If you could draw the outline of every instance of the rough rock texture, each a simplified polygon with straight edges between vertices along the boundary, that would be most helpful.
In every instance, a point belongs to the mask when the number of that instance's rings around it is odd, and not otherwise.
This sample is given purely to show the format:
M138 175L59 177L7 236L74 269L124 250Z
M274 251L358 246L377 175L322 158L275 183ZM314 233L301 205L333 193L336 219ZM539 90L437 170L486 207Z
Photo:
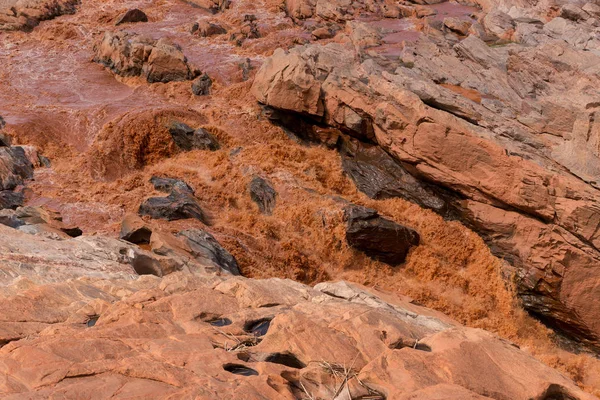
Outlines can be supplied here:
M197 78L192 82L192 90L193 94L198 96L209 95L211 91L212 84L212 80L207 74L203 74Z
M130 9L118 18L115 24L116 26L126 23L148 22L148 18L146 14L142 11L138 9Z
M66 14L73 14L76 10L76 6L80 4L80 0L2 0L0 3L0 31L5 30L23 30L27 31L32 29L39 24L40 21L51 19Z
M152 197L147 199L140 205L138 213L141 215L146 215L156 219L165 219L170 221L182 219L193 218L207 224L209 222L207 217L194 195L194 191L183 181L166 178L159 178L153 177L152 182L157 190L169 192L169 195L165 197Z
M474 35L454 44L422 37L407 44L397 59L378 56L372 45L365 45L363 36L353 45L303 46L288 51L277 50L258 72L252 89L258 101L303 122L295 126L305 133L311 126L334 128L364 142L375 142L416 179L449 195L460 219L482 235L496 255L505 259L517 268L519 294L528 310L592 346L600 345L600 306L594 301L600 294L599 245L597 230L600 223L598 183L597 118L600 57L596 27L576 25L561 18L555 18L539 29L537 24L526 23L538 33L527 35L528 44L512 44L507 47L489 47ZM510 28L516 23L509 15L489 13L483 21L495 36L518 35ZM361 175L369 173L355 163L347 169L362 191L377 197L377 184L361 184ZM400 196L423 204L422 198L398 192ZM571 35L578 28L578 37Z
M250 183L249 186L250 195L252 199L258 206L261 213L271 215L275 207L277 194L271 183L260 177L254 177Z
M216 266L235 275L240 275L239 267L235 258L224 248L216 240L213 235L205 231L197 229L189 229L179 233L178 236L188 247L190 253L194 256L196 260L200 259L205 262L212 263Z
M417 232L410 228L401 225L380 216L376 210L360 206L351 205L345 208L345 218L347 222L346 239L351 246L363 252L373 258L391 265L397 265L404 262L409 251L413 246L418 246L420 238Z
M22 147L14 146L16 147L0 147L0 191L15 189L18 185L22 185L25 179L31 179L33 176L33 166Z
M117 75L126 76L144 76L149 83L159 82L182 81L194 79L196 74L187 63L187 59L180 48L166 39L155 40L149 37L141 36L124 32L106 32L101 40L95 47L95 53L94 61L104 65Z
M127 214L124 218L121 224L121 228L119 238L131 243L138 244L146 244L150 243L150 239L152 234L152 231L143 220L134 214Z
M6 398L77 397L84 391L97 394L99 398L115 397L192 398L207 399L228 398L298 399L309 393L313 398L331 398L339 391L349 398L436 398L511 399L548 398L547 392L562 398L591 399L566 378L535 360L510 344L480 330L464 328L437 313L390 296L373 294L362 288L342 282L321 284L313 288L285 280L253 280L212 276L195 276L178 273L164 278L146 277L126 283L104 278L82 278L41 286L25 278L9 282L0 295L7 311L0 322L0 335L4 343L0 350L0 393ZM345 381L337 376L345 370L349 372ZM25 324L23 318L39 322Z
M175 122L169 127L169 131L176 145L181 149L185 151L195 150L194 149L215 151L219 149L220 145L215 137L207 131L201 128L195 130L185 124L179 122Z

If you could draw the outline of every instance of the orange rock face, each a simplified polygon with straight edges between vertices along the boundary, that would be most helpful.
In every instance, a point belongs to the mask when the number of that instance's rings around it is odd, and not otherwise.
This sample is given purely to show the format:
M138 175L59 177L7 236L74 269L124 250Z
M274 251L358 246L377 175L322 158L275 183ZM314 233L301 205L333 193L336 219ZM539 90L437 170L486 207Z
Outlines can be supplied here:
M167 0L159 2L0 0L0 399L80 398L85 399L498 399L591 399L600 393L600 304L598 184L600 146L597 5L488 1L465 5L435 0L396 1L296 0Z

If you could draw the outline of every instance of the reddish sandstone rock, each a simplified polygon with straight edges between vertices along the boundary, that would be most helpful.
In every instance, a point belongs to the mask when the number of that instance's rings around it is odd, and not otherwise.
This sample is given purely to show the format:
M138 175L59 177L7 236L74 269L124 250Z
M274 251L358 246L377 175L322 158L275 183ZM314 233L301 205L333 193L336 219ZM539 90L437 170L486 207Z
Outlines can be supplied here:
M74 397L89 391L107 395L165 397L297 399L307 392L316 398L328 398L339 389L352 398L511 399L547 398L548 394L582 400L592 400L569 380L508 343L484 331L464 327L438 313L389 296L387 300L363 288L343 282L318 284L314 289L285 279L256 280L178 273L164 278L142 277L132 281L110 281L100 278L75 279L60 283L40 285L23 278L10 283L0 294L6 310L0 322L0 371L5 379L0 381L0 395L11 398L46 398L56 396ZM341 384L336 375L346 370L347 378ZM18 286L19 296L12 294Z
M332 44L322 47L316 45L296 48L289 51L277 50L258 72L252 90L259 102L277 109L278 114L289 114L278 120L303 121L285 126L292 131L301 127L303 133L313 126L334 128L365 142L375 141L398 162L409 166L414 177L439 187L438 195L444 195L457 210L459 218L484 236L495 254L511 262L518 270L519 292L529 310L589 345L600 346L600 309L592 299L600 295L600 276L594 267L600 260L596 230L599 223L597 154L584 149L586 141L596 141L596 119L589 117L599 93L596 89L580 90L589 82L600 83L596 74L582 66L598 63L598 56L572 47L566 43L553 42L538 48L519 47L509 53L489 48L478 39L470 37L452 48L437 45L424 38L404 50L408 66L400 66L392 73L378 65L379 59L369 59L360 46ZM449 85L467 84L488 96L466 96L467 91L436 84L439 79ZM571 104L564 103L559 91L567 89L571 95ZM489 71L494 71L495 80L489 81ZM358 187L370 191L369 186L363 184ZM543 134L558 138L545 140ZM401 197L415 199L400 192Z

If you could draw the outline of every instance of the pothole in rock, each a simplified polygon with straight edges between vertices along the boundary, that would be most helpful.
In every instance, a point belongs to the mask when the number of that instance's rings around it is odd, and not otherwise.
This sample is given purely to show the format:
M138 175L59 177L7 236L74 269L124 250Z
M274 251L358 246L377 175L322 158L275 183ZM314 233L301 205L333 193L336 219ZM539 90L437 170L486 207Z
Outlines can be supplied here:
M305 368L306 364L301 361L293 354L288 352L282 353L274 353L265 358L264 362L268 362L283 365L291 368L300 369Z
M267 333L271 323L272 318L262 318L264 319L255 320L247 322L244 326L244 331L252 334L256 336L263 336Z
M233 374L245 376L255 376L259 375L257 371L255 370L239 364L225 364L223 367L224 370L229 372Z
M232 324L232 320L229 319L217 314L206 313L202 312L197 318L204 322L216 327L220 327L227 326Z
M412 343L408 343L404 341L401 340L391 345L390 348L399 350L400 349L405 349L403 348L417 350L428 352L431 352L432 350L430 346L424 343L422 343L418 341L413 341Z
M99 315L92 315L94 316L90 316L87 321L86 324L87 327L91 327L95 326L97 322L100 317Z
M214 319L206 321L208 323L213 326L217 327L221 327L231 325L232 323L232 321L230 319L226 318L218 318Z

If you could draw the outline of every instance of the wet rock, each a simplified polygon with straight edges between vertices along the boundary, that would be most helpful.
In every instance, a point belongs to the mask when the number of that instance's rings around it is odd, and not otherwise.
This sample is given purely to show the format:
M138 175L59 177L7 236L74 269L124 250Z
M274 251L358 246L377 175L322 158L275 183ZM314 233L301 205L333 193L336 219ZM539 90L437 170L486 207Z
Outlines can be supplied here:
M125 23L129 23L148 22L148 18L146 14L142 11L138 9L130 9L118 18L115 24L117 26Z
M95 54L94 61L104 65L117 75L126 76L144 76L149 83L159 82L182 81L194 79L197 74L188 64L181 48L164 38L157 40L148 37L122 32L105 32L103 38L95 47Z
M208 219L194 195L190 187L182 181L166 178L159 178L153 177L152 182L158 190L166 191L170 189L170 194L165 197L153 197L148 199L141 204L138 211L139 215L146 215L156 219L165 219L170 221L175 220L192 218L197 219L208 225Z
M13 190L27 179L33 178L33 166L27 156L25 150L21 147L0 147L0 191L9 190Z
M121 228L119 238L128 242L136 244L146 244L150 243L150 238L152 234L152 230L147 226L143 220L136 215L130 213L126 214L121 224Z
M445 200L413 176L379 146L364 144L355 140L345 140L341 150L343 170L349 175L356 185L358 189L371 198L380 199L399 197L415 202L423 207L432 209L441 214L445 214L448 207Z
M380 216L376 210L360 206L351 205L344 209L345 217L347 222L346 239L350 246L365 253L370 257L394 266L404 262L409 251L413 247L419 244L420 238L417 232L411 229L384 218Z
M202 222L207 223L207 219L205 214L197 201L193 196L174 192L165 197L157 197L149 198L141 204L138 213L141 215L146 215L156 219L165 219L170 221L175 220L192 218L200 220Z
M0 31L5 30L11 31L16 30L30 31L42 21L52 19L62 15L73 14L76 12L76 7L82 2L79 0L5 0L0 3Z
M181 149L185 151L196 150L207 150L214 151L218 150L220 146L216 138L207 131L201 128L195 130L185 124L179 122L175 122L169 127L169 131L176 145Z
M156 190L163 192L168 193L175 191L185 193L194 194L193 190L188 184L181 180L172 178L154 176L149 180Z
M253 15L244 15L244 21L242 27L238 30L232 33L230 37L230 41L234 43L235 45L240 46L248 39L255 39L261 37L256 20L256 17Z
M4 190L0 192L0 210L5 209L15 209L23 205L24 201L24 197L23 193L15 192L11 190Z
M267 215L271 215L275 207L276 199L277 194L275 190L272 186L270 182L260 177L254 177L249 185L249 189L251 198L258 206L260 212Z
M194 80L192 84L192 91L194 95L199 96L209 95L211 91L212 83L212 79L206 74L204 74Z
M190 32L197 35L201 37L208 37L217 35L226 34L227 30L219 24L213 23L204 20L198 22L194 24Z
M240 275L239 267L235 258L224 248L220 244L210 233L199 229L190 229L180 232L177 236L184 241L193 257L202 264L211 263L223 270L235 275Z
M0 133L0 147L10 147L11 145L11 137L1 132Z

